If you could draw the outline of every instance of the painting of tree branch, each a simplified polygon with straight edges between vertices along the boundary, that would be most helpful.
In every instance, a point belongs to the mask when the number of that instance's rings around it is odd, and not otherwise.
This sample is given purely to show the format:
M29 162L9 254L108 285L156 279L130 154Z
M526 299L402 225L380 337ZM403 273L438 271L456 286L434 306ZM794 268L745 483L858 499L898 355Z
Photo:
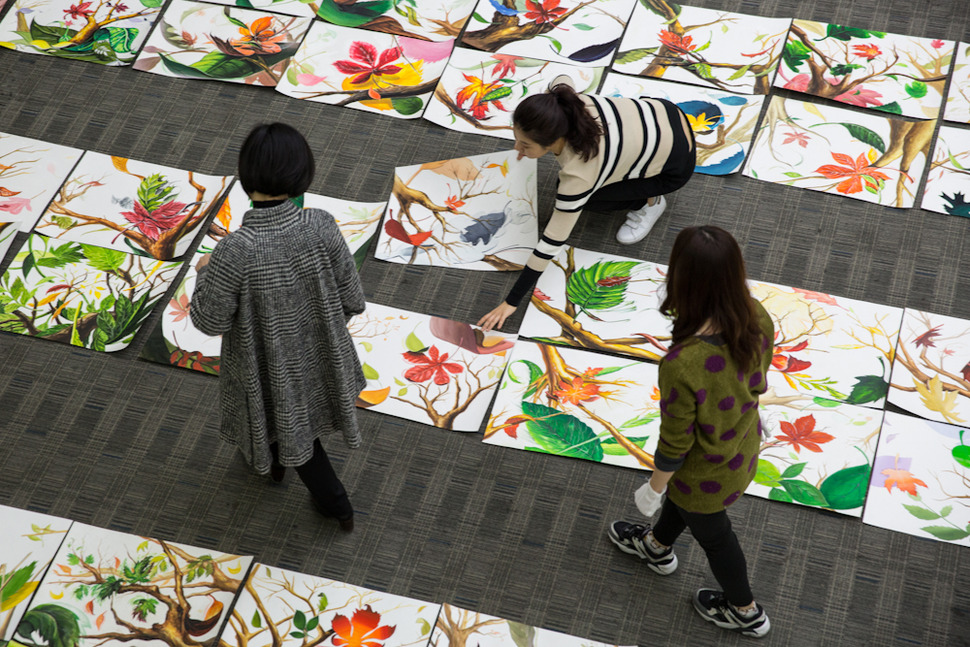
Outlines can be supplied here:
M327 579L257 564L238 599L218 647L315 647L319 645L374 647L421 647L426 646L441 605L376 591Z
M173 0L134 65L134 69L172 77L214 80L274 87L280 81L290 59L295 54L313 18L280 15L255 10L213 5L185 0Z
M619 44L636 0L479 0L468 27L462 37L460 44L484 51L591 67L608 65Z
M615 71L627 74L659 78L715 88L724 91L749 94L768 94L772 80L780 60L790 19L776 19L680 5L666 0L641 0L635 10L613 65Z
M16 630L16 642L27 647L93 647L106 644L131 644L176 647L206 647L213 645L252 562L252 558L196 548L157 539L135 536L75 523L62 544L50 568Z
M336 26L317 21L291 61L284 77L276 88L279 92L295 98L373 111L400 118L416 118L420 117L446 65L453 46L453 41L435 42Z
M0 278L0 330L61 342L105 352L117 351L126 347L179 271L181 263L160 261L84 243L64 242L33 233Z
M750 145L764 99L761 95L740 95L697 86L691 86L644 77L635 77L609 73L599 94L610 96L637 98L642 97L663 98L675 103L685 114L694 133L697 149L696 172L712 175L726 175L740 170Z
M351 320L349 326L368 384L356 402L359 407L453 431L477 432L486 416L492 394L498 386L506 361L506 353L515 343L515 334L486 333L471 325L446 319L368 303L366 311Z
M452 130L513 139L511 120L516 106L527 96L545 91L552 80L563 74L570 76L579 92L594 92L599 85L604 67L581 67L505 54L494 54L461 48L456 48L425 112L424 118Z
M216 4L225 5L259 10L279 14L311 18L315 16L319 7L316 0L206 0Z
M44 210L82 154L81 150L49 143L38 140L4 133L0 133L0 220L17 223L15 228L26 233L31 230Z
M898 118L869 115L845 109L773 96L752 147L744 174L760 180L848 197L891 207L910 208L915 204L915 192L928 159L935 121L908 122Z
M928 538L970 547L970 431L963 427L923 420L887 411L878 447L863 521L867 524L924 538Z
M484 435L484 443L599 462L639 469L654 469L654 455L659 437L660 411L657 365L582 350L562 348L520 340L513 351Z
M895 35L866 29L794 19L784 47L783 64L774 82L776 86L866 108L919 118L938 119L945 85L954 51L954 41Z
M117 66L131 64L158 16L164 0L16 0L0 24L0 46L18 51Z
M956 58L953 65L953 74L945 104L944 119L948 121L963 123L970 123L970 44L961 41L955 44Z
M382 0L316 0L318 17L331 24L380 32L427 41L453 41L460 33L473 9L475 0Z
M761 419L772 434L762 440L756 477L745 493L772 500L822 508L855 517L861 517L869 484L870 470L875 455L883 411L816 398L812 400L789 399L785 404L766 404L760 408Z
M921 209L964 217L970 217L970 202L967 198L970 194L970 131L943 125L940 129L934 145L933 156L924 187Z
M11 640L21 617L28 606L36 589L73 521L36 512L0 506L0 518L4 519L0 530L0 642Z
M59 239L75 241L166 260L181 256L191 244L199 226L206 220L210 208L221 195L230 177L210 176L104 154L88 151L56 194L37 225L37 231Z
M458 267L475 270L516 271L523 267L538 239L537 210L537 166L535 158L518 160L515 150L500 152L397 168L375 256L379 259L396 263Z

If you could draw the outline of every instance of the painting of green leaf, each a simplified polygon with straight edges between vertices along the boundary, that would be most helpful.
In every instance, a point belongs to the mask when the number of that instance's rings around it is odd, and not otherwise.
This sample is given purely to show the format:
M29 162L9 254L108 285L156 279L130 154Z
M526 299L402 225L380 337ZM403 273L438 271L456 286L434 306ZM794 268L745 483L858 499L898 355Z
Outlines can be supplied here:
M948 121L963 123L970 123L970 44L962 41L955 44L956 56L953 65L953 73L945 104L944 119Z
M218 647L306 647L316 645L356 645L372 647L410 647L426 645L440 609L440 605L395 595L324 578L257 564L238 599Z
M178 273L181 263L161 261L78 242L64 242L38 234L32 234L0 278L0 330L84 347L105 352L121 350L127 346Z
M848 197L890 207L913 208L920 178L926 166L936 121L908 121L903 119L773 96L752 147L744 175L765 181Z
M173 0L134 65L135 69L173 77L223 81L274 87L280 81L290 59L297 50L311 22L311 18L280 15L256 10L212 5L184 0Z
M925 182L921 208L929 211L970 218L970 162L970 131L950 126L944 125L939 130L934 146L933 156Z
M0 530L0 642L11 640L21 618L71 524L70 520L30 511L0 505L0 516L3 520Z
M656 365L618 357L520 340L512 354L484 434L484 443L617 465L638 469L654 469L654 455L659 437L660 412Z
M12 229L27 232L31 230L44 210L82 154L82 150L0 132L0 221L17 224Z
M131 64L158 16L164 0L23 0L16 0L0 23L0 46L19 51L115 66Z
M796 19L792 23L784 48L783 63L774 81L775 86L882 112L925 119L936 119L939 115L945 85L954 53L954 41L904 36L861 28Z
M862 518L863 523L921 537L970 547L970 508L965 503L970 493L970 430L962 426L929 421L887 411L874 463L865 512Z

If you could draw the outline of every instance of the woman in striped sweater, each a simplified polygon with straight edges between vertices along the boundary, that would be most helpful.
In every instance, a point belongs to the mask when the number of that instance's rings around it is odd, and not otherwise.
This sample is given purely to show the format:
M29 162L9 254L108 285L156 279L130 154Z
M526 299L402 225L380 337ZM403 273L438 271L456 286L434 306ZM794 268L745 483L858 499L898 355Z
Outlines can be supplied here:
M696 152L693 134L686 118L677 106L666 100L604 97L577 93L569 76L562 75L553 81L548 92L528 97L517 106L513 116L513 130L519 157L539 158L552 151L560 166L554 212L525 268L505 300L477 323L486 330L501 327L531 289L549 261L559 253L584 209L598 211L631 210L617 234L617 240L624 244L634 244L646 236L666 206L663 196L683 186L693 174Z

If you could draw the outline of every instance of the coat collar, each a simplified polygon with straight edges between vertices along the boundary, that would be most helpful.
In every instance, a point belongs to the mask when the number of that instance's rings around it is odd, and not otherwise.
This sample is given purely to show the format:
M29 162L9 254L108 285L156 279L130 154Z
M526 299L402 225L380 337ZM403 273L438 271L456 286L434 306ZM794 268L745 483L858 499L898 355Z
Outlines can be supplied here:
M290 200L286 200L281 204L273 207L260 209L251 209L246 212L243 217L242 226L260 227L263 226L278 226L286 223L292 221L293 217L302 210Z

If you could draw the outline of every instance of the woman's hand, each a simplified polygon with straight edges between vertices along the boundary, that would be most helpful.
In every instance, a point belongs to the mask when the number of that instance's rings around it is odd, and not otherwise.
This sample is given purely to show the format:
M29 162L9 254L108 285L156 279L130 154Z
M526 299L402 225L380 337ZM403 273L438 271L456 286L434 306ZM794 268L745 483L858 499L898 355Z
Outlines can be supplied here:
M482 317L477 324L486 332L490 331L494 328L500 328L505 322L508 317L515 313L517 308L508 304L504 300L501 304Z

